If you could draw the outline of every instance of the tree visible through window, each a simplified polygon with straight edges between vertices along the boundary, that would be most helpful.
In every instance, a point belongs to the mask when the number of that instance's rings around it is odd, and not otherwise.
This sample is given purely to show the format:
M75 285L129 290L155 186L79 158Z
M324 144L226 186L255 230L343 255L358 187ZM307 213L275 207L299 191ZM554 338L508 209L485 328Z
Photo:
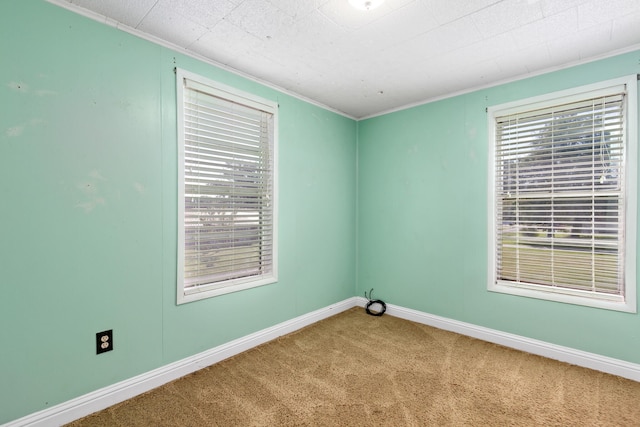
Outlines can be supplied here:
M179 101L180 209L180 227L178 301L183 302L269 283L275 281L275 127L275 107L269 103L208 81L178 69Z
M525 103L510 108L496 107L491 109L494 183L493 248L494 263L490 289L497 290L496 286L534 290L621 303L631 294L630 288L635 288L635 282L629 282L627 239L636 239L627 233L627 215L632 214L635 222L635 197L629 199L627 189L629 166L635 167L628 157L629 136L628 106L629 102L629 91L623 83L596 92L591 91L534 103Z

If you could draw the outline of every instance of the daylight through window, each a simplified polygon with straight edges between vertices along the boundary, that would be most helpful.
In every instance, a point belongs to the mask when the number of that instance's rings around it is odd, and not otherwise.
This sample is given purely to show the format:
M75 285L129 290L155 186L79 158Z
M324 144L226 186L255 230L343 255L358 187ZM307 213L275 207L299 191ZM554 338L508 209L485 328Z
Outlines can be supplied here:
M629 282L629 238L635 243L635 231L631 236L627 227L631 220L635 221L635 197L629 198L629 174L635 176L635 158L631 160L629 150L630 139L629 116L630 94L627 84L617 84L609 87L506 108L492 107L490 116L492 131L494 199L493 204L493 275L490 289L503 291L507 288L557 294L621 304L630 302L628 297L632 296L635 311L635 280Z
M179 106L180 220L178 302L184 302L274 282L275 276L275 115L276 109L274 105L178 69Z

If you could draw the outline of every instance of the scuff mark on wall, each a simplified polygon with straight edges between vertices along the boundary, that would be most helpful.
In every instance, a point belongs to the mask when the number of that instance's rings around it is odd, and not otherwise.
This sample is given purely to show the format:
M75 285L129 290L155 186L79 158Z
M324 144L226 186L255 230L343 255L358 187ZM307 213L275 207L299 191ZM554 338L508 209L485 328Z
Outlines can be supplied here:
M41 90L36 90L35 93L38 96L49 96L55 95L59 94L55 91L50 90L46 89L39 89Z
M17 125L12 127L11 127L6 130L6 135L9 137L15 137L20 136L23 132L26 126L22 125Z
M118 102L117 104L119 108L126 109L130 108L133 104L128 100L124 99L119 101Z
M29 122L17 124L17 125L8 128L5 132L6 136L11 137L16 137L21 136L28 127L33 127L38 126L46 122L45 121L37 118L32 118Z
M138 182L134 182L133 186L136 191L140 194L142 194L146 193L146 187L142 184Z
M98 170L92 170L89 174L89 175L91 178L103 181L106 181L106 178L103 177Z
M32 93L39 97L56 95L59 93L53 90L45 89L37 89L33 91L31 90L30 86L23 82L10 81L6 86L17 92L25 93Z
M86 194L95 194L97 190L97 188L93 183L89 182L85 183L78 183L77 187L80 191Z
M467 130L467 135L469 139L475 139L477 136L477 128L473 127Z
M105 205L106 203L105 199L101 197L98 197L94 199L93 200L77 204L76 207L82 209L86 212L84 213L89 213L94 210L97 205Z
M17 82L13 81L9 83L6 86L16 91L27 92L29 92L29 86L22 82Z
M99 189L98 184L107 180L99 171L94 169L88 173L89 179L79 182L76 186L80 192L84 194L85 201L78 202L75 206L77 208L83 209L85 213L91 213L98 205L106 205L106 199L99 195Z

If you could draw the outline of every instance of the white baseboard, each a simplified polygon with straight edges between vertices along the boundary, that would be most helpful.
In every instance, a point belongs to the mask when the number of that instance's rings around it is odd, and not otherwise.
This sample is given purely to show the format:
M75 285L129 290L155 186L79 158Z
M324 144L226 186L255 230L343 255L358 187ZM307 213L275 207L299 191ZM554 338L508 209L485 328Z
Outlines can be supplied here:
M138 395L186 375L216 363L254 347L302 328L356 306L364 307L368 300L361 297L355 297L295 318L154 370L98 390L36 413L26 416L3 425L2 427L43 427L60 426ZM534 354L634 380L640 382L640 365L620 360L499 331L414 310L387 303L386 314L479 339Z
M556 360L591 369L615 375L640 382L640 364L633 363L571 348L553 344L463 322L418 311L390 304L387 304L387 314L397 317L490 342ZM364 307L367 302L366 298L358 297L358 305Z
M284 322L173 363L87 394L63 403L7 423L2 427L45 427L60 426L116 404L208 366L212 365L230 357L339 313L357 305L356 297L354 297Z

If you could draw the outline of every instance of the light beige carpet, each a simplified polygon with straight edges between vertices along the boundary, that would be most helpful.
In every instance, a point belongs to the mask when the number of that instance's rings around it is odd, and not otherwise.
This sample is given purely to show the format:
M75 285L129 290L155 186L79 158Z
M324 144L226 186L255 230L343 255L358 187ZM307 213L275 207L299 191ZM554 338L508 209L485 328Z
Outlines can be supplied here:
M368 316L362 308L354 308L185 377L142 395L75 422L70 426L425 426L640 426L640 383L547 359L386 315L379 317Z

